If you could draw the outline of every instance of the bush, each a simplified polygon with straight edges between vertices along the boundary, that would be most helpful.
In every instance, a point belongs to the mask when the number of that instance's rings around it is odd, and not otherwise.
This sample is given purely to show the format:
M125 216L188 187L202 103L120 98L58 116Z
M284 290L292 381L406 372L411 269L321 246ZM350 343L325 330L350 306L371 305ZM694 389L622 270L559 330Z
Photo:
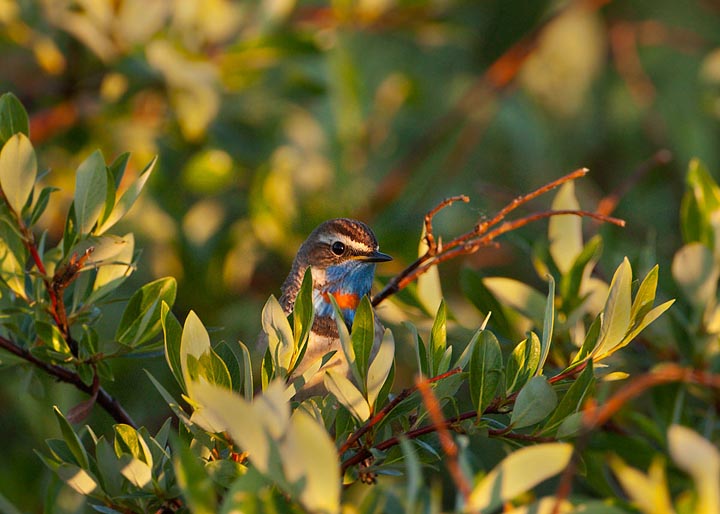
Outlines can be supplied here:
M426 219L422 256L373 299L363 298L351 329L338 322L342 349L351 365L351 378L329 372L324 376L328 394L298 402L292 398L303 377L290 381L290 374L302 358L312 320L311 277L307 273L292 314L288 318L272 295L263 308L262 323L269 345L258 374L246 344L222 342L213 345L208 331L194 311L181 324L171 311L177 288L172 277L149 282L132 293L118 321L102 314L138 264L133 235L116 236L107 232L130 210L154 168L154 158L132 183L120 189L128 155L106 164L100 151L92 154L77 168L74 193L62 238L54 246L34 227L53 196L52 188L37 188L38 168L24 108L11 93L0 97L1 285L2 330L0 344L16 365L45 373L86 393L89 397L65 413L55 408L60 438L47 440L47 447L35 450L42 461L96 512L336 512L349 508L359 512L447 510L485 512L714 512L720 511L720 454L713 443L717 422L705 419L717 400L718 270L716 228L720 189L699 161L691 162L681 216L685 244L674 257L672 273L684 299L662 328L675 334L679 359L694 367L656 361L651 339L640 349L637 339L673 305L673 299L656 304L659 267L653 266L638 280L627 257L620 262L608 284L594 273L603 242L599 235L583 242L581 217L611 218L579 210L572 181L585 173L576 172L520 199L467 233L442 244L434 234L432 217L459 197L441 203ZM550 218L548 244L532 264L546 282L547 294L519 281L467 271L461 279L465 295L486 319L468 338L447 342L453 316L441 297L436 265L493 243L495 237L541 218ZM147 376L174 414L155 434L138 425L104 386L112 379L111 360L131 356L139 363L160 348L182 393L181 400L149 372ZM396 372L394 331L387 329L376 355L372 351L376 305L415 279L424 282L410 295L418 305L432 305L436 314L428 331L406 324L416 359L415 384L400 391L393 387ZM516 205L557 187L552 210L505 222ZM98 433L89 425L79 427L97 405L116 420L111 434ZM623 408L639 394L653 399L649 407ZM639 370L628 364L634 350L645 357ZM16 512L2 497L5 511ZM303 378L320 369L317 362ZM702 435L686 426L702 427Z

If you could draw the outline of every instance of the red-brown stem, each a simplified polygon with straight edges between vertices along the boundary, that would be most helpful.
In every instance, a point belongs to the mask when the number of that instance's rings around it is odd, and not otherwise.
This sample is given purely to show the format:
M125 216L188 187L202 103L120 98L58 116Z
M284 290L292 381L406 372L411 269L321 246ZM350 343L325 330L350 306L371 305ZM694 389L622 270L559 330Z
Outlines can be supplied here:
M347 451L365 434L381 421L400 403L417 391L417 386L413 386L405 389L398 394L395 398L379 411L361 427L348 438L338 451L339 456L343 454ZM427 379L428 383L436 382L462 372L462 368L454 368L442 374Z
M471 492L471 487L469 481L462 471L459 462L459 457L457 447L452 437L449 432L447 422L444 417L440 406L427 381L421 377L416 380L416 385L421 395L433 425L436 431L442 448L447 458L445 463L458 490L462 495L466 503L469 499Z

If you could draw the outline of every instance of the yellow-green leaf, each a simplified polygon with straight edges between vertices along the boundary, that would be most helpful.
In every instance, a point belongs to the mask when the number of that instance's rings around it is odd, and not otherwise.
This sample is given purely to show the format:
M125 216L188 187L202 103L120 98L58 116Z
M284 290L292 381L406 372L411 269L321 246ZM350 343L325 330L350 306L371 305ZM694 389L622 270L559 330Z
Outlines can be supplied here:
M37 173L37 161L33 147L26 135L22 133L17 133L8 139L0 152L0 185L7 201L11 208L19 215L33 190Z

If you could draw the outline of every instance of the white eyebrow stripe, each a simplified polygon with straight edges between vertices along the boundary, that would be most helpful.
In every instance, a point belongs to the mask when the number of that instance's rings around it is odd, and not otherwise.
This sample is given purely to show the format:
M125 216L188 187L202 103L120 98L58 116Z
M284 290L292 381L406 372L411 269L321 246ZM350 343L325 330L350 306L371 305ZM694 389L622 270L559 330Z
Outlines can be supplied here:
M375 250L362 242L354 240L343 234L334 234L332 235L328 234L326 235L322 235L319 239L320 242L330 245L337 241L341 241L343 243L348 247L352 248L356 251L363 253L369 253Z

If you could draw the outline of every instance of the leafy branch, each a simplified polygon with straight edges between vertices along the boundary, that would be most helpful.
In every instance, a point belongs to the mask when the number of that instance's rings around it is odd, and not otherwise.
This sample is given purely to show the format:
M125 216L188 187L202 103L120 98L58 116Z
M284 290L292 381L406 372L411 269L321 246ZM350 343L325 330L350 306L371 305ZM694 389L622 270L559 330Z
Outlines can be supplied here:
M501 235L537 221L560 215L572 215L589 218L623 227L625 224L624 220L589 211L574 209L537 212L512 221L504 221L507 215L519 207L567 182L581 178L589 172L586 168L580 168L527 194L518 197L505 206L492 219L479 221L473 229L456 237L444 245L435 235L432 223L434 217L442 210L459 201L466 203L470 200L466 195L459 195L445 199L427 213L424 217L426 252L389 281L383 289L371 299L374 307L390 296L400 291L436 265L459 256L475 253L482 248L495 244L495 239Z

